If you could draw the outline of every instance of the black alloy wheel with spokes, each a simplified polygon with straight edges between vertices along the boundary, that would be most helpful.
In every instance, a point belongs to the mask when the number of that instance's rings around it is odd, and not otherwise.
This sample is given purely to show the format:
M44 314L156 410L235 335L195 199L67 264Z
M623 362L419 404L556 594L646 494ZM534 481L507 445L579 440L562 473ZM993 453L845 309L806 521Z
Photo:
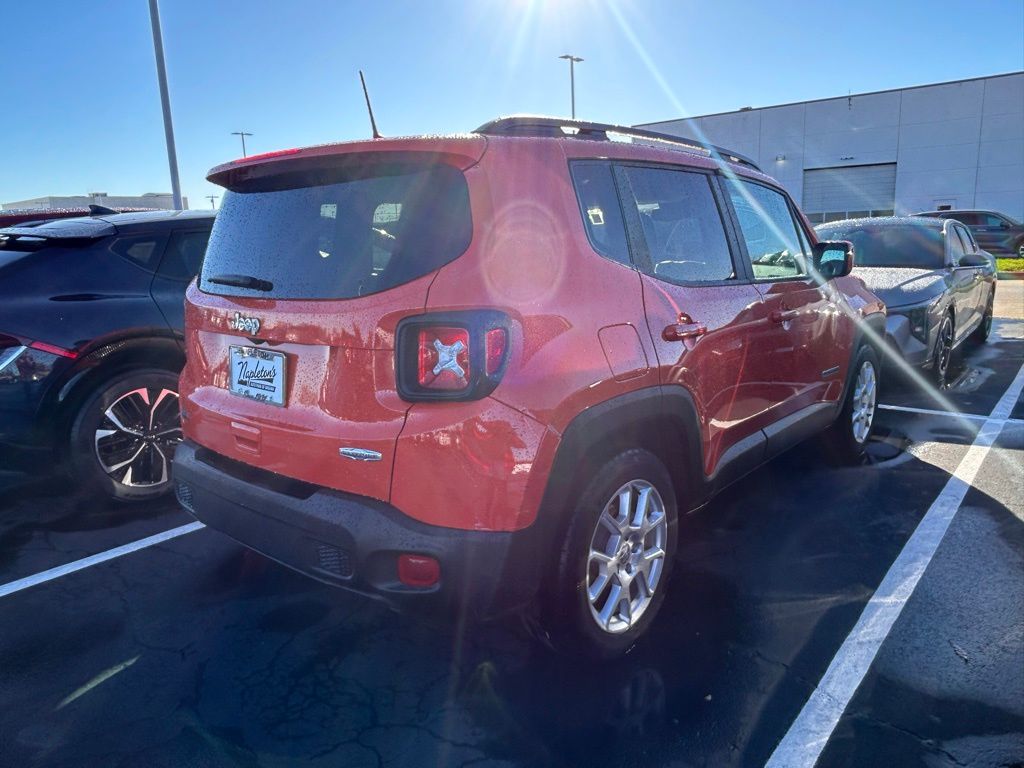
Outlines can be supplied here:
M145 369L124 374L102 384L81 406L73 422L70 437L71 467L81 488L86 491L99 492L119 500L141 500L154 498L168 491L171 485L171 465L175 448L182 438L176 374L158 369Z

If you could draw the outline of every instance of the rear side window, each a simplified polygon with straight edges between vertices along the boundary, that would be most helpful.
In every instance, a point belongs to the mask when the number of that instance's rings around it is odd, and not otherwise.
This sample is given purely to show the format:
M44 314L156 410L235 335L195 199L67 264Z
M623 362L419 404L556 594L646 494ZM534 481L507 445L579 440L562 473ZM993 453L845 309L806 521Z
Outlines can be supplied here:
M165 253L160 265L159 274L164 277L187 282L193 278L199 271L210 235L207 231L195 232L185 232L177 231L172 233Z
M363 164L346 172L348 176L332 183L259 192L227 191L211 235L199 286L207 293L289 299L338 299L358 297L398 286L434 271L462 254L472 241L472 225L467 184L461 170L444 164L388 166ZM255 278L265 290L218 282L225 278Z
M591 244L598 253L620 263L627 265L631 264L623 218L611 168L609 163L580 162L572 165L572 176L584 223Z
M141 236L119 238L111 244L110 250L151 272L156 271L166 237L162 235L145 235Z
M650 260L650 268L654 276L672 283L716 282L735 278L735 272L722 219L710 185L710 179L704 174L659 168L625 167L625 172L639 217Z

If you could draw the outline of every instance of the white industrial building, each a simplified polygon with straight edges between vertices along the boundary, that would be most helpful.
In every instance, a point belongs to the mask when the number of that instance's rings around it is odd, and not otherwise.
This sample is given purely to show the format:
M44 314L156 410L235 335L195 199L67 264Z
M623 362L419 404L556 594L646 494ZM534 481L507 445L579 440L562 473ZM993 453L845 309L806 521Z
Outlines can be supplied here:
M970 208L997 210L1019 220L1024 219L1024 71L1008 74L788 104L651 123L637 126L724 146L752 158L767 173L782 182L814 223L866 215L906 214L920 210Z
M174 210L172 193L145 193L141 195L133 196L109 195L105 192L92 192L85 195L61 196L47 196L1 204L0 209L9 210L15 209L46 210L73 208L84 208L91 204L101 205L111 208L145 208ZM183 208L188 209L187 198L183 198Z

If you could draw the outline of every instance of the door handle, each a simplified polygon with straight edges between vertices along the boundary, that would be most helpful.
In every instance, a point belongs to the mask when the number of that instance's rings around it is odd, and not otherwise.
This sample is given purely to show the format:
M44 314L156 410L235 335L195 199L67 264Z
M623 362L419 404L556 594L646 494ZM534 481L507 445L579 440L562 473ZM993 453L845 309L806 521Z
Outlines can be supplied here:
M775 310L770 313L770 319L776 323L785 323L797 319L801 313L797 310L783 310L785 311Z
M666 326L662 332L662 336L665 341L682 341L686 339L695 338L699 337L707 333L707 326L699 323L677 323Z

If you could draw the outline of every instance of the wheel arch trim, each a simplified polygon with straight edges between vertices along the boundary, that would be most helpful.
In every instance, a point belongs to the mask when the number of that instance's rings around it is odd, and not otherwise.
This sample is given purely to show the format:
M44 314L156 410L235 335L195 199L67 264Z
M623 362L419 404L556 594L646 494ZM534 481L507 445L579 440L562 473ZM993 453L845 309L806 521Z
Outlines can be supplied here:
M594 469L622 450L641 448L649 450L662 460L674 482L681 507L696 506L704 499L706 482L702 472L703 456L699 416L692 397L685 388L654 385L620 395L592 406L577 414L561 434L540 506L539 521L560 517L581 475L580 470ZM652 428L657 431L645 434L644 429Z

